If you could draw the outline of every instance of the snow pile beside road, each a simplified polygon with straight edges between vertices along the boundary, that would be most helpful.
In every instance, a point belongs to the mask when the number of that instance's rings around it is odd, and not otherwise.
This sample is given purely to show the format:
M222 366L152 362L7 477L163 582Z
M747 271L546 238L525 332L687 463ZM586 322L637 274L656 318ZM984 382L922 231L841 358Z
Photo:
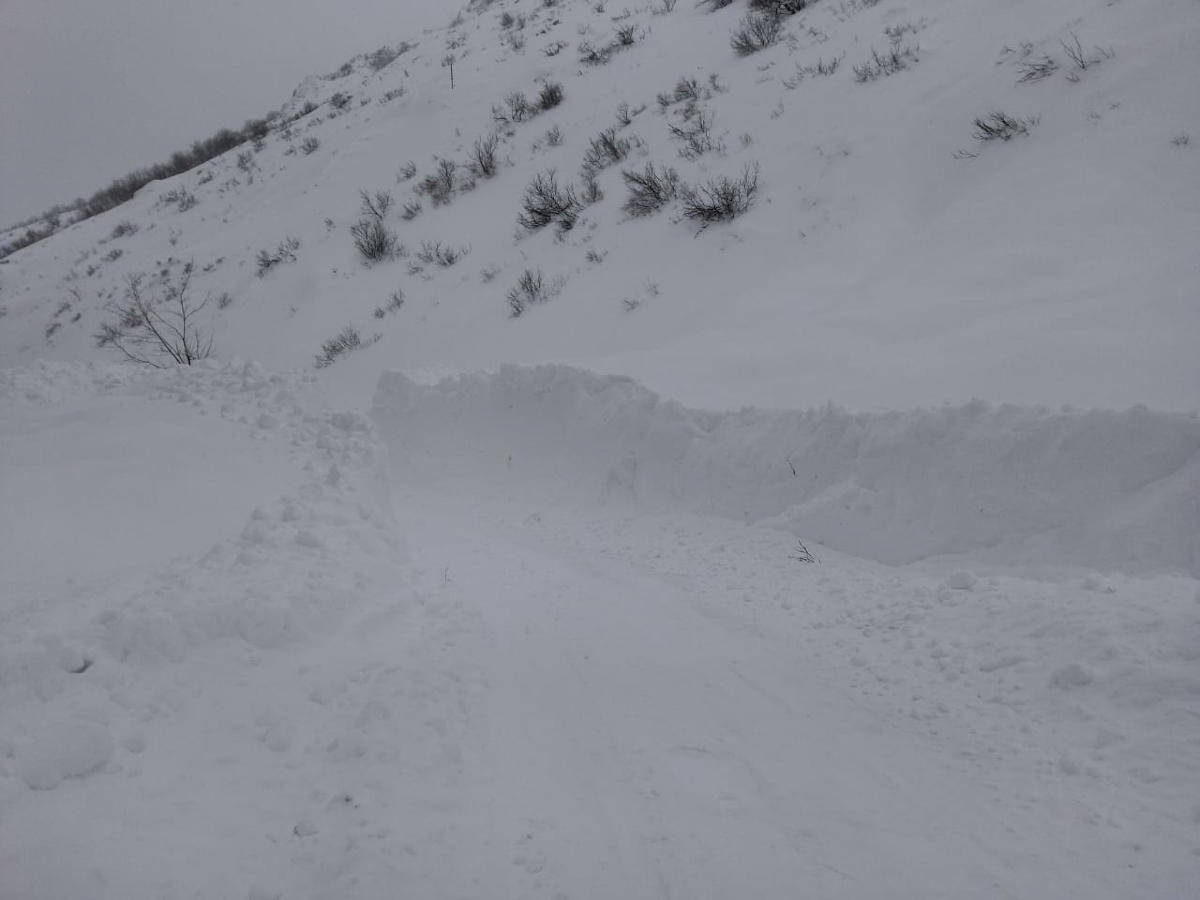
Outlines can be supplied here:
M459 376L426 386L394 372L381 377L373 415L390 447L409 465L428 474L468 472L501 482L505 479L562 481L611 501L625 496L651 508L708 513L775 525L832 548L895 564L957 553L1003 563L1073 564L1105 569L1200 572L1200 418L1136 408L1125 411L1064 411L975 403L908 412L853 413L831 406L803 411L745 410L717 413L687 409L627 380L559 366L508 367L493 374Z
M0 373L0 598L0 785L12 791L15 777L29 787L48 791L67 779L124 769L146 748L143 722L170 716L181 702L163 671L204 647L204 656L242 656L304 640L337 624L356 604L376 569L404 561L393 518L380 447L365 416L325 410L312 375L271 375L255 364L214 364L146 373L120 366L52 364Z

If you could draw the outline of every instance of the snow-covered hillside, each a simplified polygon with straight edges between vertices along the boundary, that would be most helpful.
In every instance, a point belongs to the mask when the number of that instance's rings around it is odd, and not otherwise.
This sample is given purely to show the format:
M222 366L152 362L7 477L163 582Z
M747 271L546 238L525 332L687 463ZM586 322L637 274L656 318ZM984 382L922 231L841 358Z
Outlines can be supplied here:
M446 28L407 37L298 86L270 134L0 260L0 898L393 898L1190 897L1200 879L1200 316L1200 9L1195 2L816 0L765 31L767 47L739 56L729 43L749 4L474 1ZM180 334L212 356L159 369L122 361L118 345L167 363L131 336L209 298ZM725 220L689 217L711 179L733 178ZM554 172L560 208L522 209L529 184ZM658 175L661 194L630 208L630 181Z
M832 400L858 408L892 408L968 400L1194 410L1198 389L1200 170L1199 18L1193 0L1165 0L1150 6L1092 0L818 2L785 21L785 35L769 49L739 58L728 41L745 9L742 0L712 13L685 2L660 15L652 4L480 3L444 32L393 36L406 51L378 72L364 56L342 77L307 80L281 111L285 120L315 102L317 109L275 132L239 166L236 151L166 183L151 183L134 201L10 257L0 269L0 359L11 365L39 358L91 358L104 302L120 295L126 273L156 278L194 259L197 291L231 300L215 317L217 351L283 368L306 364L347 323L382 340L347 368L475 368L503 362L566 362L637 377L668 396L703 406L769 405L793 408ZM673 165L688 183L760 167L759 200L745 217L703 230L679 217L678 200L653 217L630 219L621 171ZM612 126L628 157L598 172L603 199L585 207L571 232L526 234L516 223L525 186L541 171L577 186L588 142ZM409 254L366 269L350 242L361 189L393 193L388 219ZM562 103L525 121L498 123L492 115L516 91L535 102L546 81L563 85ZM504 297L526 269L542 272L550 299L514 322ZM972 121L996 110L1037 121L1027 136L980 143ZM892 42L913 50L902 71L861 84L854 70ZM458 164L454 190L444 205L413 191L443 158ZM466 168L474 142L500 130L495 177L471 177ZM670 127L692 132L703 115L714 148L688 161ZM416 259L423 241L471 251L449 268ZM256 278L256 255L298 238L295 258ZM1062 46L1078 37L1088 68L1077 69ZM1023 80L1045 56L1056 66L1044 79ZM581 46L606 49L603 62L581 62ZM187 191L192 201L164 202L169 191ZM410 222L400 216L411 201L423 208ZM385 311L395 291L404 294L400 311ZM109 239L123 220L139 231ZM619 105L629 106L630 125L617 122ZM838 60L828 77L813 68Z

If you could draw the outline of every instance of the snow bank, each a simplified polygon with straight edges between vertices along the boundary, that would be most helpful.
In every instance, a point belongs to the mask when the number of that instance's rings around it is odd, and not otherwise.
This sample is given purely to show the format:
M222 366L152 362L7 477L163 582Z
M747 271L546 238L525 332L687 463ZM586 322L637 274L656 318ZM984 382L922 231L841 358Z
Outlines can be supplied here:
M894 564L961 552L998 562L1075 564L1138 571L1175 570L1200 573L1200 418L1135 408L1125 411L1063 411L972 403L961 406L878 414L852 413L832 406L804 411L703 412L665 401L633 381L565 367L502 367L496 374L459 376L426 386L394 372L381 377L373 414L394 456L420 474L472 471L488 479L556 479L613 501L623 496L654 508L683 509L772 524L836 549Z
M373 566L388 571L406 558L402 540L395 530L382 447L365 415L328 410L311 373L274 374L253 363L215 363L149 373L126 366L51 363L0 372L0 623L0 737L0 780L8 757L27 786L44 790L107 765L113 741L90 721L78 722L65 712L94 677L184 660L194 651L223 641L262 651L325 633L356 605Z

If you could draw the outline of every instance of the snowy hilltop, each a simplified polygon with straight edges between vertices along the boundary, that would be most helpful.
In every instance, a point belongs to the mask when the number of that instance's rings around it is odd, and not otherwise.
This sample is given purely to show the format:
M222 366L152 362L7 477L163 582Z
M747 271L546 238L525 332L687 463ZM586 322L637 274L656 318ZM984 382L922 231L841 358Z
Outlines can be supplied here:
M1200 17L1195 2L802 0L471 1L442 28L404 36L301 83L280 108L0 236L0 898L391 898L1187 897L1200 880L1200 292Z

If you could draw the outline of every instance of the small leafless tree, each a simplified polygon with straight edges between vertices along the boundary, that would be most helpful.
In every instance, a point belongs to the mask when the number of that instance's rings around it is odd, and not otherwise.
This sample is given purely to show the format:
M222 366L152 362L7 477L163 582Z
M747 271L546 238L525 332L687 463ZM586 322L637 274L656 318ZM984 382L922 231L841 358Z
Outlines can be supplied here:
M499 143L499 135L493 132L488 135L477 139L472 150L470 167L475 174L481 177L489 178L495 175L497 168L496 153Z
M360 190L361 214L365 217L373 217L381 221L385 219L393 203L393 197L389 191L376 191L373 197L367 190Z
M169 286L161 298L145 289L143 274L127 275L125 292L121 299L111 301L104 307L116 320L102 323L95 340L100 347L114 347L132 362L156 368L165 368L171 365L190 365L211 355L213 339L211 332L202 332L195 323L196 318L209 302L209 296L197 304L188 296L195 263L189 261L184 267L177 283Z

